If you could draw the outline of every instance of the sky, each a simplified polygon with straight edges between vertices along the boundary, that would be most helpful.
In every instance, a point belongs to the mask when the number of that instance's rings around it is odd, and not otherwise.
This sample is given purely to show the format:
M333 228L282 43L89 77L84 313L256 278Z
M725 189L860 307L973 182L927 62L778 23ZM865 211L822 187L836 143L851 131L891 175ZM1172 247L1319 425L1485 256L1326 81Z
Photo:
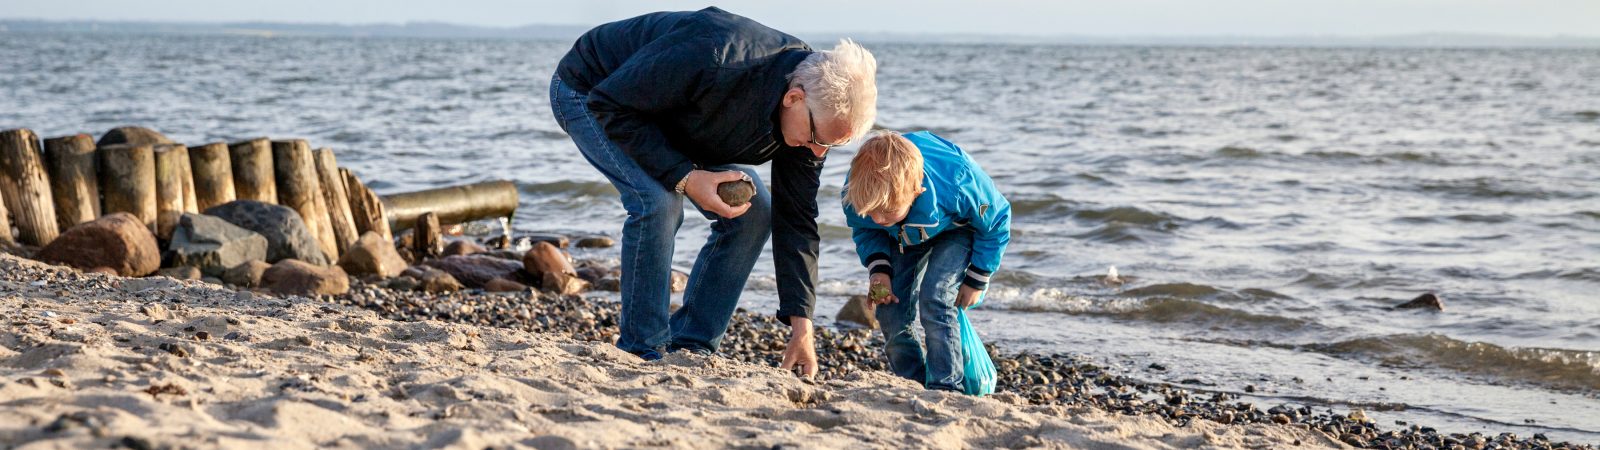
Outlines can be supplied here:
M1544 37L1600 35L1600 0L965 0L811 0L807 1L735 0L714 3L720 7L792 33L865 32L960 34L1125 36L1296 36L1319 35L1367 36L1424 33L1481 33ZM211 22L257 21L359 24L425 21L488 26L512 26L532 24L598 24L653 11L698 9L713 4L706 1L644 0L281 0L244 2L207 0L0 0L0 19Z

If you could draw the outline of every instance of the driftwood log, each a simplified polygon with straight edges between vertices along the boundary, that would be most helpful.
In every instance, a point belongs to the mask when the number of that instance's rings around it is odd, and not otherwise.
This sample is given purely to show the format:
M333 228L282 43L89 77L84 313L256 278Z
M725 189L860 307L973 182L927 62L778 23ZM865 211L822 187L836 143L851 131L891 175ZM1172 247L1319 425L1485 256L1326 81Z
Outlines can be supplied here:
M159 144L153 147L157 210L156 235L159 239L168 240L180 217L186 212L197 212L193 207L193 188L187 147L181 144Z
M363 184L353 173L346 169L340 167L339 171L344 178L353 219L358 232L363 234L369 231L377 233L386 241L393 241L393 236L384 206L380 198Z
M229 144L229 155L236 198L240 200L251 200L271 204L278 204L278 194L275 180L274 159L271 144L265 137L248 140Z
M418 217L427 212L437 213L440 224L455 224L490 218L510 218L515 212L519 199L517 188L512 182L503 180L478 183L383 196L382 200L394 233L411 228Z
M318 242L323 252L336 261L342 249L338 246L330 222L322 192L314 158L308 143L304 140L272 140L273 163L275 168L278 193L278 203L297 211Z
M27 245L43 246L56 238L59 232L54 203L48 176L45 170L37 136L30 129L16 129L0 132L0 194L14 218L17 229L17 241Z
M97 150L99 166L99 179L103 194L101 211L104 215L119 212L130 213L155 232L157 206L154 154L151 145L115 144L101 147Z
M347 249L359 239L360 235L355 226L344 179L340 174L333 151L328 148L320 148L314 152L316 168L329 220L338 248L341 252Z
M46 169L50 178L58 225L63 231L79 224L94 220L100 216L100 197L97 171L96 146L93 138L86 134L78 134L44 140L44 157Z
M229 147L221 141L188 148L197 209L203 211L212 207L234 201L236 197Z

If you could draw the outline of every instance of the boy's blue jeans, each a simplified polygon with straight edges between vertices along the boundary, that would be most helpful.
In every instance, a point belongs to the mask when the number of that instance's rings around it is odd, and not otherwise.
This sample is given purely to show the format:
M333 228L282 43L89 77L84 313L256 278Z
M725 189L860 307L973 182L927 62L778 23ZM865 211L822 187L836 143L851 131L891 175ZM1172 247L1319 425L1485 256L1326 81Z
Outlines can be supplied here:
M974 233L969 227L955 227L943 231L932 240L916 246L906 247L903 252L891 256L892 272L892 292L900 301L877 306L876 317L884 334L890 367L895 374L924 384L929 389L963 391L963 361L955 300L971 256ZM926 351L916 338L912 325L919 315L926 339Z
M621 308L618 348L654 360L668 351L716 352L752 269L771 232L771 196L752 165L723 165L703 168L711 171L738 170L746 172L757 188L748 212L731 220L701 210L701 214L712 221L711 232L692 269L681 307L669 316L671 264L676 234L684 219L683 197L654 179L607 137L586 106L587 96L568 87L556 76L550 84L551 107L556 120L572 139L584 157L616 187L628 216L623 227L621 243Z

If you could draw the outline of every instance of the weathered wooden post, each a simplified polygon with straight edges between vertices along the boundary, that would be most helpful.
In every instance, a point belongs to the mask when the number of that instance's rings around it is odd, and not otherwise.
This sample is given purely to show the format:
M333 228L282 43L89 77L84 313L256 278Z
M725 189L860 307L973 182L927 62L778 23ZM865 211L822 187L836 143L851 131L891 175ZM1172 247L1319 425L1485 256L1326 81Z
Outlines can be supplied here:
M15 218L18 231L16 240L27 245L43 246L56 238L59 232L53 198L48 177L43 164L37 136L30 129L16 129L0 132L0 195Z
M11 231L11 226L9 220L9 214L4 205L5 201L0 198L0 244L12 244L14 241Z
M333 231L338 248L342 253L361 236L355 227L344 179L340 174L333 151L327 147L314 151L315 162L325 206L327 207L330 225Z
M50 178L58 225L63 231L84 222L91 221L99 217L101 207L94 140L86 133L48 139L44 141L44 157L46 169Z
M203 211L212 207L234 201L236 197L229 147L221 141L188 148L193 178L197 209Z
M413 243L413 249L419 259L436 257L440 255L442 249L441 242L441 225L437 214L427 211L416 218Z
M153 147L157 205L157 215L156 236L163 240L170 239L172 232L184 212L196 212L189 209L193 203L190 199L193 191L187 147L181 144L159 144Z
M297 210L319 244L322 250L333 260L337 260L340 253L329 219L319 180L313 155L306 141L300 139L272 141L273 162L275 169L279 204Z
M278 193L276 187L273 153L270 142L264 137L229 144L229 153L236 199L257 201L269 204L278 204Z
M365 186L353 173L346 169L340 168L341 175L345 178L353 220L359 233L371 231L378 233L386 241L392 242L394 238L388 220L384 205L377 195Z
M152 145L115 144L101 147L97 150L99 165L99 179L103 194L101 210L103 214L126 212L136 217L154 232L157 214L157 203L154 156Z

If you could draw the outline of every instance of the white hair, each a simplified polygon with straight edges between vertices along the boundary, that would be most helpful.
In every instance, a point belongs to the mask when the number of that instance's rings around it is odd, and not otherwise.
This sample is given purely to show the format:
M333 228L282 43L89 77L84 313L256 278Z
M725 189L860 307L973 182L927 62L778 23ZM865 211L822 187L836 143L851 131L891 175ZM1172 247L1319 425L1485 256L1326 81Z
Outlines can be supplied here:
M800 86L806 91L807 107L813 112L825 117L845 120L850 126L849 140L855 140L870 130L875 122L877 93L875 77L877 65L875 58L868 50L849 39L842 39L832 50L815 52L802 61L789 76L791 86Z

